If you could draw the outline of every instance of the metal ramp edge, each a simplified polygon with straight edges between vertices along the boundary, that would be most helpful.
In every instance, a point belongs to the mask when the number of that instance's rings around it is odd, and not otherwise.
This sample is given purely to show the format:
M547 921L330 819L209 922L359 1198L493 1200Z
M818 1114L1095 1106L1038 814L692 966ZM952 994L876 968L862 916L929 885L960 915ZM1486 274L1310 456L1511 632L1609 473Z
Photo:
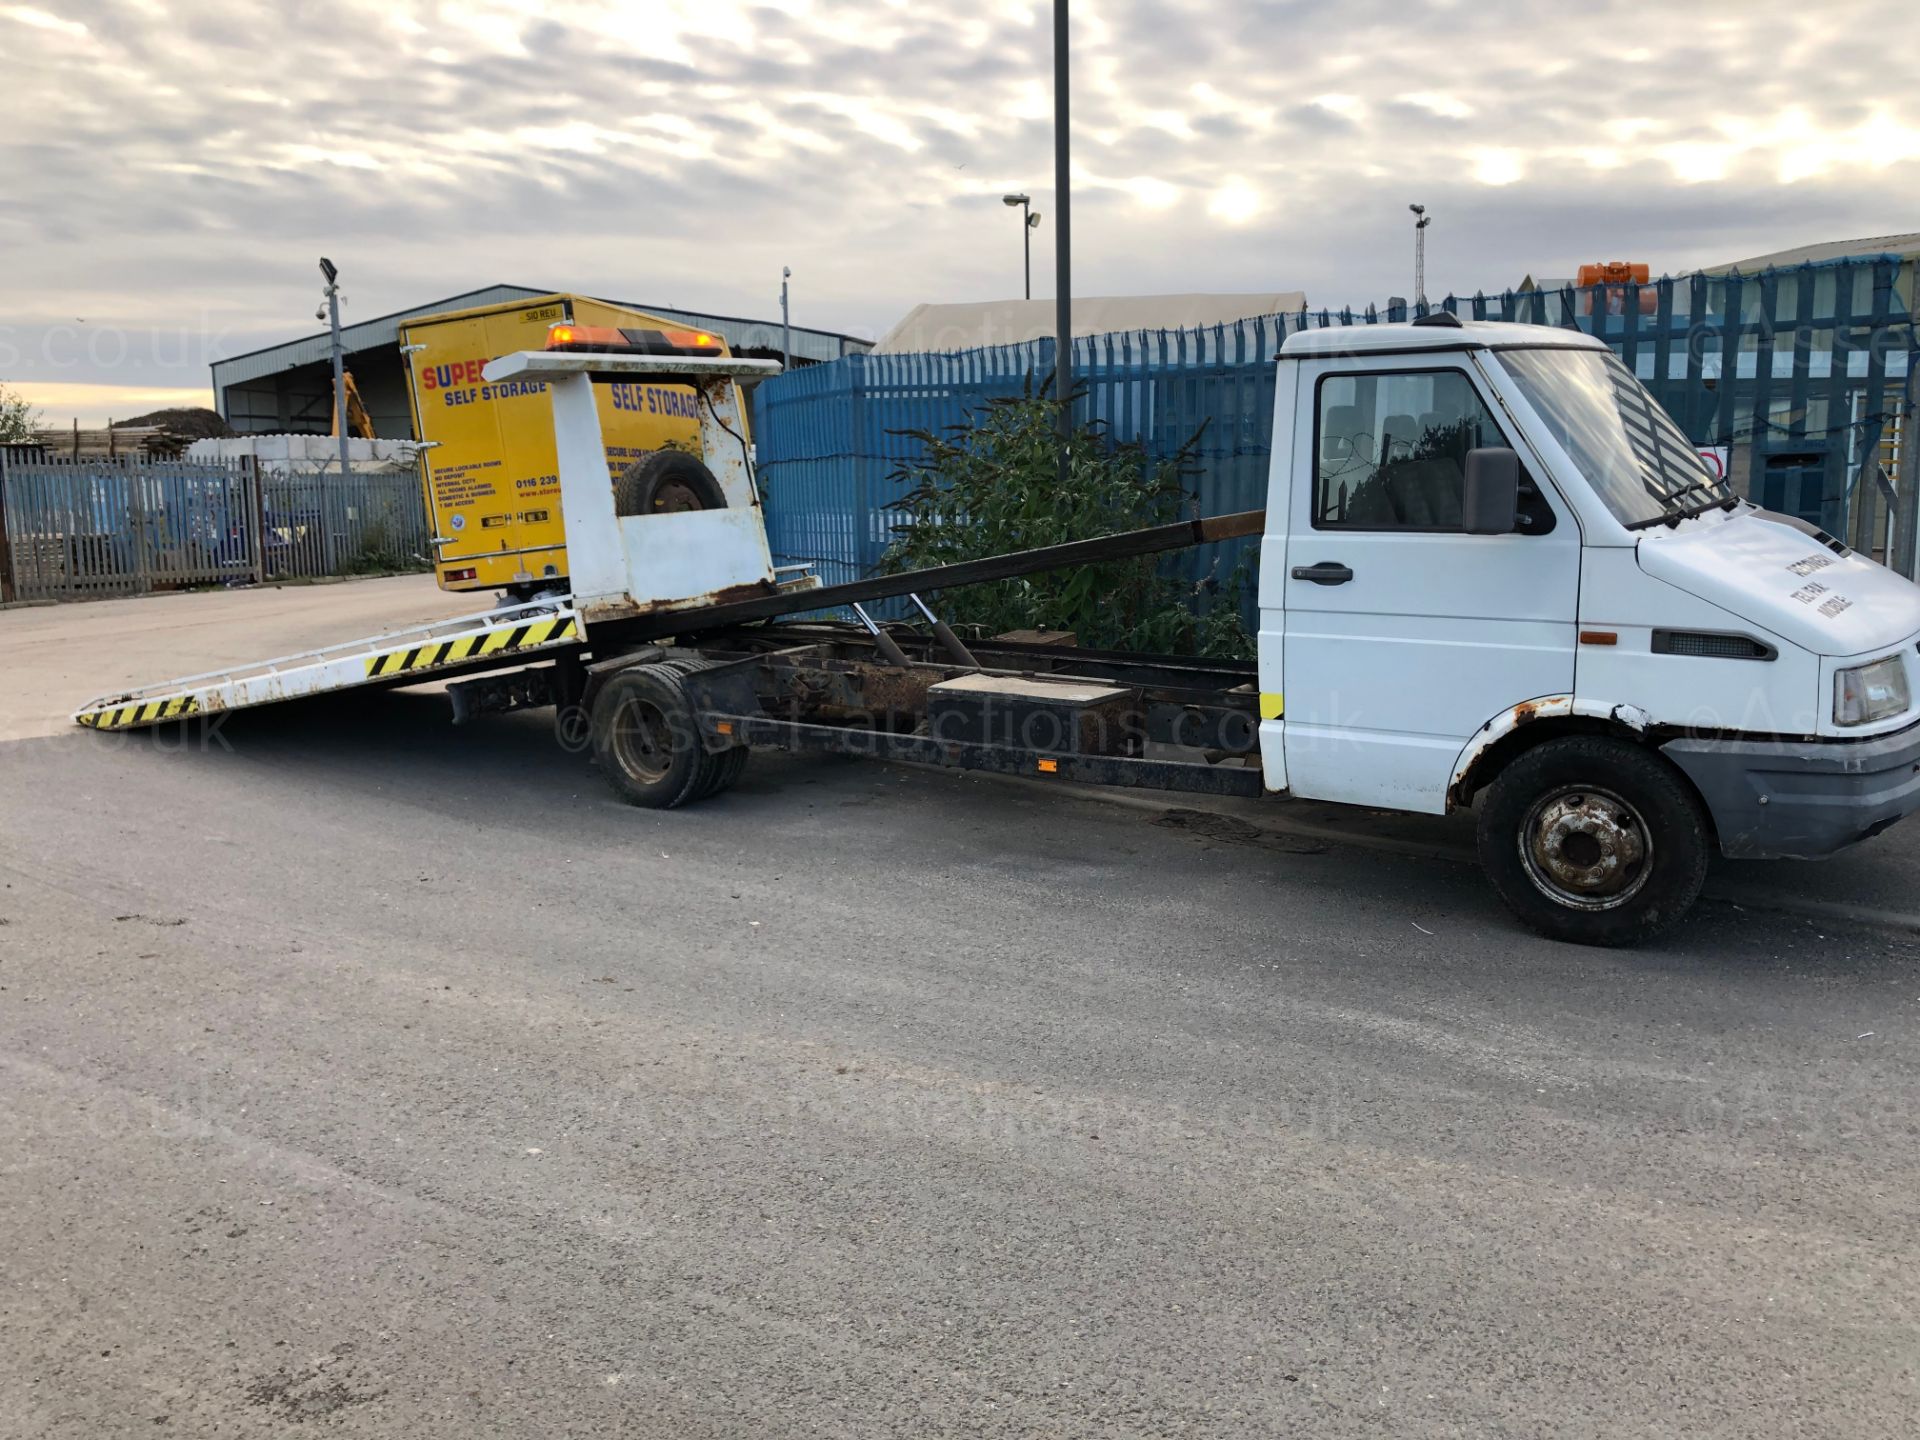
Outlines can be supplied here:
M73 713L75 724L99 730L128 730L192 717L366 686L416 682L433 678L434 672L491 668L485 661L511 662L536 652L566 649L583 644L586 624L569 601L543 600L505 607L238 666L178 678L93 699Z

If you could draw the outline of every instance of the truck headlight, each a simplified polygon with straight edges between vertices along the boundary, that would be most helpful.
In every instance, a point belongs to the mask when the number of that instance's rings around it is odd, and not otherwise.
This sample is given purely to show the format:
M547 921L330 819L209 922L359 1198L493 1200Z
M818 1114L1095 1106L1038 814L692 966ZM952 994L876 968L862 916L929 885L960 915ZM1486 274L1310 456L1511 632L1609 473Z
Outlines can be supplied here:
M1896 654L1866 665L1838 671L1835 678L1834 720L1837 726L1855 726L1872 723L1903 713L1911 705L1911 694L1903 655Z

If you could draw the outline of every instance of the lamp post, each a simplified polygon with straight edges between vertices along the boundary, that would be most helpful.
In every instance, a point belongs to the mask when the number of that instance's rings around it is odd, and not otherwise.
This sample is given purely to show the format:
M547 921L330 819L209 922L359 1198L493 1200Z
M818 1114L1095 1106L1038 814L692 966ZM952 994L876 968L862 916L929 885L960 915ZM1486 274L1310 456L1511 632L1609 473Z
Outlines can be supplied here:
M1068 479L1073 395L1071 313L1071 241L1070 216L1068 0L1054 0L1053 17L1056 202L1055 237L1056 275L1056 394L1059 404L1059 477L1063 489Z
M782 356L783 372L792 370L789 304L789 288L788 281L791 275L790 267L783 266L782 273L781 300L782 326L783 335Z
M320 257L319 267L324 279L330 329L336 431L338 436L342 475L340 491L343 495L350 478L350 445L344 372L343 347L339 313L337 268L327 257ZM326 572L332 575L334 568L334 550L331 508L326 502L326 489L323 474L321 478L322 559Z
M1409 209L1416 218L1414 223L1415 255L1414 298L1416 307L1426 304L1426 294L1424 286L1424 232L1433 218L1427 214L1424 204L1409 204Z
M1003 203L1009 207L1020 207L1023 214L1023 254L1024 298L1031 300L1031 251L1030 240L1032 231L1041 223L1042 215L1030 211L1031 197L1024 193L1003 195Z

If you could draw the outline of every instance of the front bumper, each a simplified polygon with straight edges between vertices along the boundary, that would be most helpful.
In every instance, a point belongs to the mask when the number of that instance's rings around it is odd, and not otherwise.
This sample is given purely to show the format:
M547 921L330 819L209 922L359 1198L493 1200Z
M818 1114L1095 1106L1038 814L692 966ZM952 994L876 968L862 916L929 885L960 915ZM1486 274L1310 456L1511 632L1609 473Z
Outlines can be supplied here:
M1661 748L1695 784L1713 816L1723 853L1731 858L1823 858L1878 833L1920 807L1920 723L1900 731L1864 740L1815 739L1792 741L1674 740Z

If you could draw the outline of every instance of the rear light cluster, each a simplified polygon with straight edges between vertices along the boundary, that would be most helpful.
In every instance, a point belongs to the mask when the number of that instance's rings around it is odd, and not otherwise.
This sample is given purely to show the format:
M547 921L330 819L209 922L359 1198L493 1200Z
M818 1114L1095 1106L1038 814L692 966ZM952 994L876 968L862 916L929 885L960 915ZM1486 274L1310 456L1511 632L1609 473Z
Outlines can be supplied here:
M455 582L473 580L477 578L477 567L466 567L447 570L444 574L444 580L448 582Z
M723 341L712 333L698 330L627 328L577 325L570 322L559 322L549 328L546 348L551 351L583 353L718 356L724 353Z

